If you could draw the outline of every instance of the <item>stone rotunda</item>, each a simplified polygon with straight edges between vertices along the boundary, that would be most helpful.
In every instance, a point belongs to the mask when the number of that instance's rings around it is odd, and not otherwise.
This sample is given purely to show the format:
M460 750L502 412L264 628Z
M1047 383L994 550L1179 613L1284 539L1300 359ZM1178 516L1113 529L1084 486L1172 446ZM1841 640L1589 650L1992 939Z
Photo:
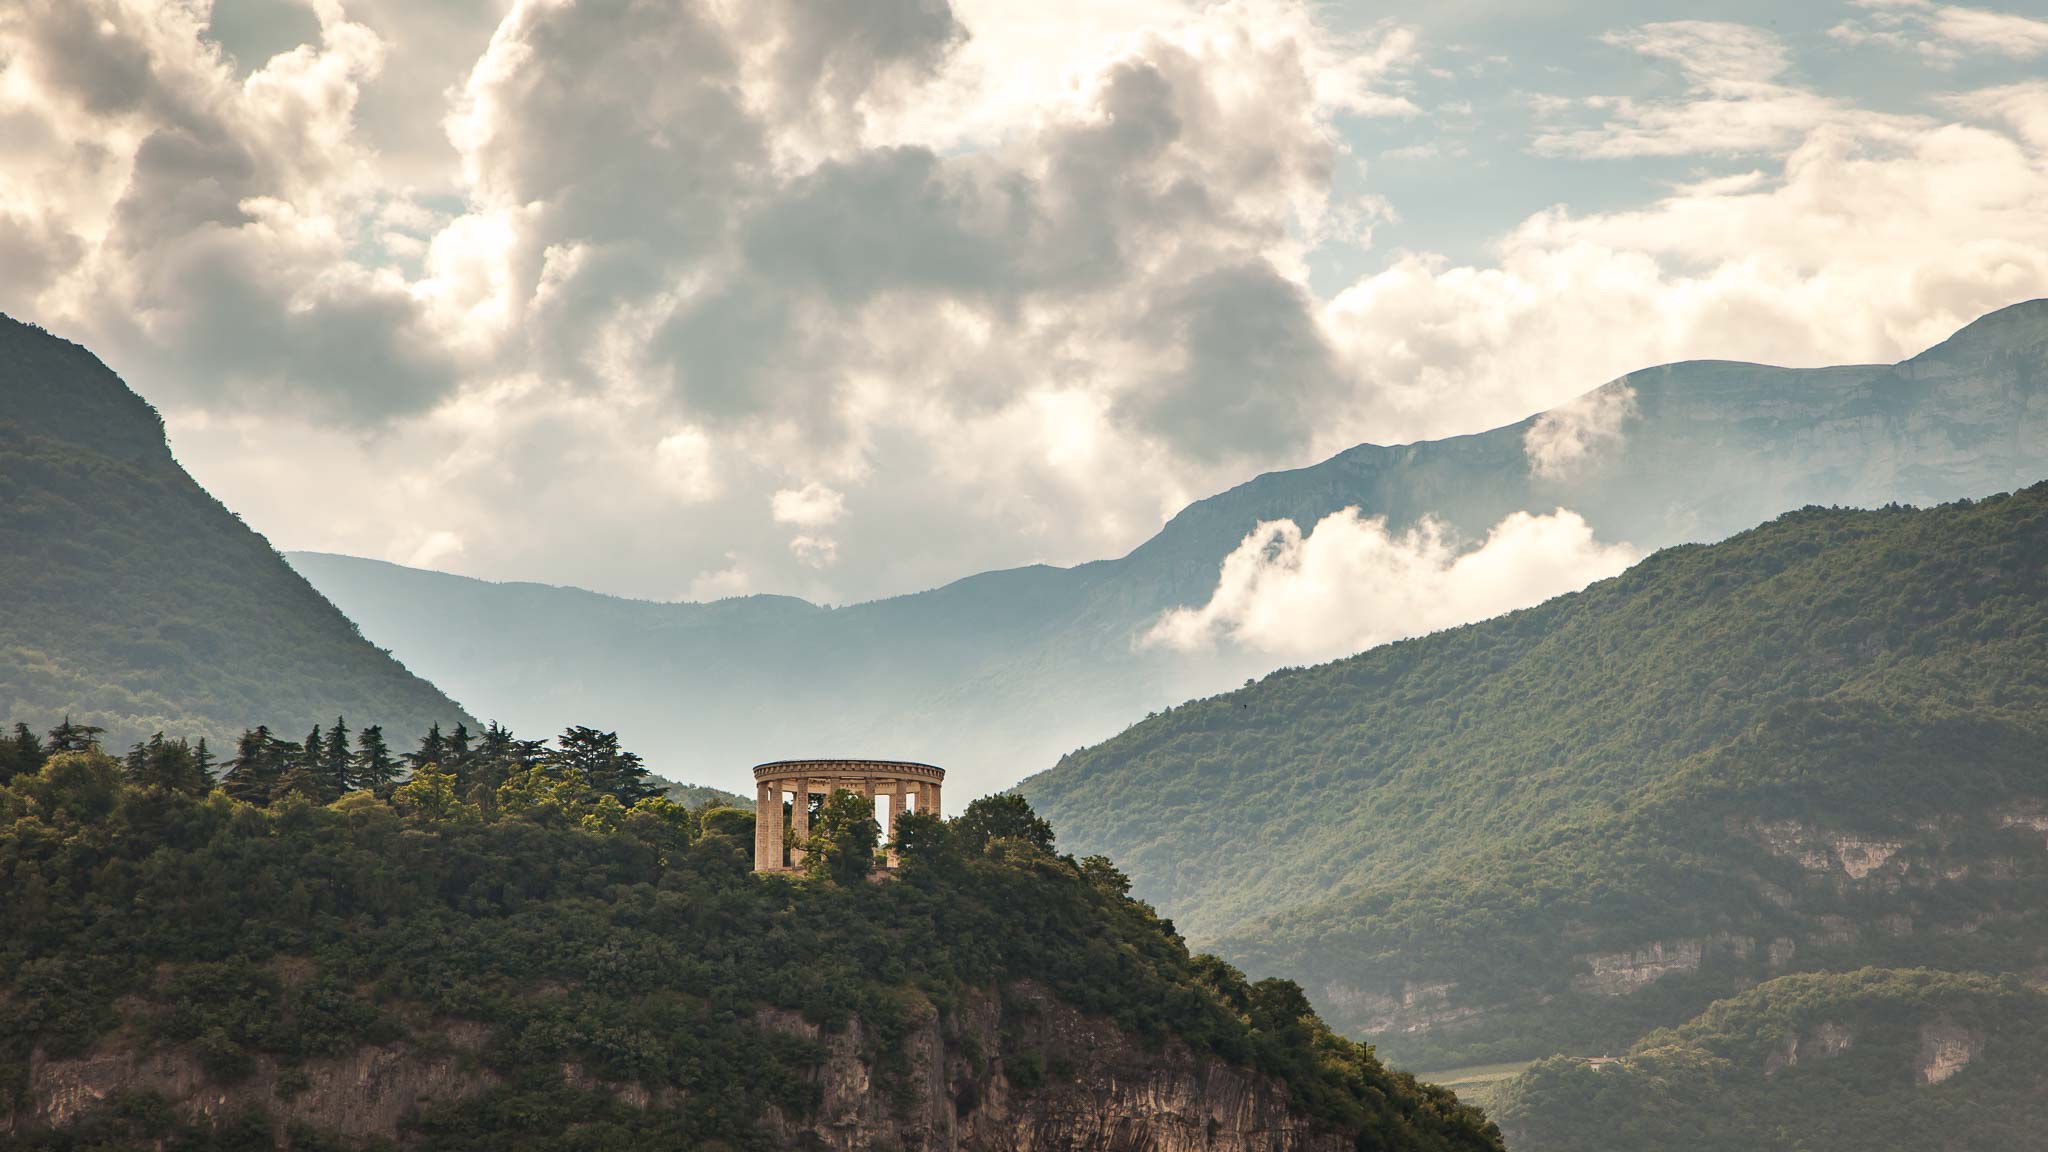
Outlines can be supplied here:
M804 852L790 845L808 838L811 814L834 790L843 789L867 798L882 822L885 844L895 841L895 821L904 811L939 812L944 771L936 766L913 762L839 759L778 761L759 765L752 770L757 784L755 871L781 871L802 867ZM785 828L785 804L789 823Z

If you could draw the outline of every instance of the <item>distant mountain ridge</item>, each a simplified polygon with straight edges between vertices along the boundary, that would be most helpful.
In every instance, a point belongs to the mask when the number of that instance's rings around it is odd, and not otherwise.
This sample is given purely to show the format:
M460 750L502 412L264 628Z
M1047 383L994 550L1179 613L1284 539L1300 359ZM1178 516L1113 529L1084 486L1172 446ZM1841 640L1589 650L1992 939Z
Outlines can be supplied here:
M1653 1026L1679 1024L1712 1001L1779 974L1883 966L2026 973L2048 963L2048 929L2037 916L2048 887L2048 482L2009 495L1927 509L1804 509L1719 543L1667 548L1620 576L1528 610L1298 670L1165 712L1019 786L1075 850L1118 859L1144 895L1198 940L1249 971L1296 973L1336 1025L1421 1068L1621 1050Z
M159 415L86 349L27 324L0 315L0 715L53 725L64 716L106 728L106 742L116 750L156 732L211 739L217 755L232 752L231 737L243 728L265 723L293 736L344 711L353 723L382 723L407 739L433 722L474 721L460 706L375 646L257 535L188 476L171 455Z
M1513 512L1569 508L1585 516L1602 539L1650 548L1720 538L1803 504L1931 503L2015 488L2048 474L2048 301L2032 301L1985 316L1939 346L1900 364L1800 370L1698 360L1636 372L1562 408L1484 433L1400 446L1361 445L1308 468L1266 474L1188 507L1127 556L1064 569L1039 566L978 574L929 591L830 610L776 596L697 605L624 601L571 589L478 581L345 557L293 552L290 560L373 637L438 682L524 731L553 731L572 720L614 727L662 771L744 790L747 764L824 748L945 763L965 794L1008 785L1073 748L1108 737L1147 712L1272 670L1276 657L1228 649L1206 657L1142 648L1136 641L1167 609L1202 604L1215 588L1220 562L1259 522L1288 517L1304 527L1354 505L1399 531L1430 515L1469 542ZM1554 460L1531 455L1552 439L1565 448Z

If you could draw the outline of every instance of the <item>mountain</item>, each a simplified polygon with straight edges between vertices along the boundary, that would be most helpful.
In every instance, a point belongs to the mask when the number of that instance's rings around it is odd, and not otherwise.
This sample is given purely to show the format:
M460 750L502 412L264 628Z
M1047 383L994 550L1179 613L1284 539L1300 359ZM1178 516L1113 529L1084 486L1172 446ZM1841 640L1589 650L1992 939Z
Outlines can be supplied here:
M1802 504L1929 503L2015 488L2048 473L2048 301L2031 301L1984 317L1939 346L1900 364L1799 370L1721 362L1684 362L1634 373L1561 408L1481 434L1399 446L1360 445L1312 467L1264 475L1185 509L1128 556L1062 569L1041 566L975 575L931 591L831 610L781 596L657 605L532 584L495 584L338 556L296 553L289 558L306 577L410 665L521 730L554 731L573 721L617 729L660 770L743 790L747 764L816 750L916 758L947 765L960 796L1007 785L1072 748L1107 737L1146 712L1268 672L1281 660L1253 650L1197 655L1144 647L1137 642L1168 609L1203 604L1216 588L1221 563L1262 520L1291 519L1304 530L1350 506L1402 530L1431 516L1458 540L1476 541L1513 512L1578 511L1603 539L1648 548L1721 538Z
M2048 841L2048 483L2009 495L1927 509L1804 509L1719 543L1668 548L1621 575L1538 607L1312 668L1283 670L1245 689L1171 709L1019 786L1078 851L1114 856L1162 912L1247 971L1298 974L1336 1026L1422 1068L1620 1050L1654 1026L1676 1024L1746 985L1788 972L1882 966L2026 972L2048 961Z
M1726 1001L1679 1027L1655 1032L1612 1063L1553 1057L1520 1074L1503 1092L1502 1123L1516 1152L1612 1152L1617 1149L1666 1149L1687 1152L1853 1152L1885 1147L1950 1152L2039 1146L2048 1115L2048 995L2011 977L1872 969L1850 973L1783 976Z
M89 352L30 325L0 316L0 714L49 726L65 717L106 728L109 746L120 747L158 731L212 739L215 752L226 752L242 727L265 723L295 735L336 715L373 716L405 733L470 717L456 703L372 644L258 535L201 488L173 459L158 414Z
M1256 982L1187 948L1106 863L1059 856L1025 810L988 800L959 822L907 815L897 870L872 874L873 840L813 840L828 868L814 877L754 874L752 819L723 809L702 818L672 804L533 806L519 816L450 802L441 773L423 773L384 800L360 791L324 808L294 797L266 808L132 784L103 754L64 754L0 791L0 1149L21 1150L417 1149L450 1152L816 1149L1018 1152L1140 1147L1165 1152L1501 1152L1498 1131L1450 1094L1385 1068L1366 1048L1331 1034L1289 981Z

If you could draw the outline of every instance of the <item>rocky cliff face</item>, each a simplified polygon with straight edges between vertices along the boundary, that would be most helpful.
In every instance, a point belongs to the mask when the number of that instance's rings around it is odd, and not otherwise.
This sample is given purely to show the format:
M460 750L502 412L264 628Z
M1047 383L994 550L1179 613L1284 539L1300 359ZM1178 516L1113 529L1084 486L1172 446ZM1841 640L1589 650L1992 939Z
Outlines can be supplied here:
M923 1007L903 1043L908 1058L888 1071L878 1066L858 1020L839 1032L825 1032L794 1013L765 1009L755 1018L762 1030L800 1036L821 1047L816 1110L801 1116L771 1111L761 1122L777 1147L845 1152L1338 1152L1353 1145L1341 1134L1320 1130L1291 1108L1285 1086L1254 1072L1196 1054L1175 1040L1157 1048L1143 1044L1106 1021L1085 1016L1033 985L1019 984L997 994L968 995L954 1014ZM257 1110L268 1114L280 1139L295 1125L350 1138L403 1139L406 1118L418 1108L474 1097L498 1083L479 1058L489 1031L470 1022L441 1022L402 1041L282 1070L267 1059L230 1085L209 1076L198 1057L183 1048L151 1048L124 1030L82 1058L32 1060L25 1106L0 1118L0 1134L64 1126L104 1102L126 1093L155 1093L187 1120L217 1120ZM563 1083L638 1107L687 1107L687 1101L652 1096L637 1085L606 1084L572 1064L562 1066Z
M1176 1041L1154 1051L1106 1022L1083 1016L1036 987L1018 984L1004 998L972 998L951 1021L929 1011L917 1022L909 1040L911 1072L902 1090L886 1090L862 1057L858 1027L830 1037L786 1013L764 1019L766 1025L822 1041L829 1055L820 1072L822 1102L812 1117L771 1117L771 1126L783 1146L854 1150L900 1148L908 1152L1062 1152L1081 1149L1124 1152L1333 1152L1351 1145L1342 1135L1318 1131L1290 1109L1284 1087L1255 1073L1193 1054Z

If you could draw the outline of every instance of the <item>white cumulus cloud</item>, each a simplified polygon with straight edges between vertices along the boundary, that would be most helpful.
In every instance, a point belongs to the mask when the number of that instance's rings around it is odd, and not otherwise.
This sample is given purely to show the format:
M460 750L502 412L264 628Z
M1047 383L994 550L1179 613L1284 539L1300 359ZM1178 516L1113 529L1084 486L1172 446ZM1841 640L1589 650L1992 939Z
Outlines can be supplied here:
M1460 549L1437 522L1427 519L1405 533L1390 534L1383 518L1363 516L1351 507L1325 517L1306 535L1292 519L1261 523L1224 561L1216 590L1205 605L1167 612L1144 637L1145 644L1185 650L1206 650L1225 644L1290 660L1321 660L1526 607L1621 572L1640 557L1630 545L1599 543L1584 518L1564 508L1541 516L1519 511L1502 520L1474 547Z

